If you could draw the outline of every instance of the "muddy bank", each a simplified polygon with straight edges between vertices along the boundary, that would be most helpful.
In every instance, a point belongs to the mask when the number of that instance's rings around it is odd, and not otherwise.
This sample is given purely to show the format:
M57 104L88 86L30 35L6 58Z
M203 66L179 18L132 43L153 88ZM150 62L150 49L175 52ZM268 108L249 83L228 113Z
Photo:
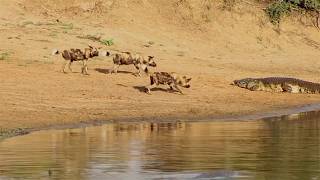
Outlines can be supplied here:
M105 124L116 123L141 123L145 122L160 123L167 123L190 122L198 122L221 121L245 121L265 119L265 120L284 119L293 119L299 117L298 114L304 114L310 112L316 112L320 110L320 104L319 103L315 104L311 104L299 106L289 107L277 109L271 111L263 112L257 112L252 114L234 115L225 115L208 117L208 116L173 116L153 117L133 118L129 119L125 118L114 119L104 120L100 119L80 122L72 124L58 125L53 125L49 127L27 128L2 129L1 128L0 135L0 140L11 137L25 135L37 131L57 129L66 129L81 128L95 126L100 126Z
M11 137L25 135L31 133L29 132L33 132L29 129L16 128L14 129L1 129L0 132L0 141L6 138L10 138Z

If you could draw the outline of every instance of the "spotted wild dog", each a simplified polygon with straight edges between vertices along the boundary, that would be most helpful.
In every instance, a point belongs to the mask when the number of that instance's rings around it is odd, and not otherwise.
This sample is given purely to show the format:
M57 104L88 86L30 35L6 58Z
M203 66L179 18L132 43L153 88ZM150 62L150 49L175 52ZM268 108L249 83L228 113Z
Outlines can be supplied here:
M160 84L169 86L172 91L175 87L175 89L182 94L183 94L181 90L180 90L178 86L184 87L185 88L189 88L191 87L190 84L189 84L192 78L188 78L185 76L181 76L175 73L161 72L154 72L154 73L150 75L150 85L148 86L146 86L146 93L150 94L151 93L151 89L160 85Z
M62 52L62 57L67 61L63 64L62 68L62 72L66 73L65 71L65 67L68 63L68 67L71 72L72 72L71 65L74 61L82 61L83 64L81 69L81 73L87 75L88 75L88 71L87 62L89 59L99 55L99 51L95 48L91 46L88 47L90 48L85 48L84 51L83 51L79 49L75 49L65 50Z
M143 57L142 55L138 54L133 54L129 52L124 52L120 53L116 53L113 58L114 67L113 68L111 72L112 73L117 73L118 69L120 66L121 65L129 65L133 64L138 71L137 75L141 76L141 71L148 73L148 67L156 67L157 65L154 60L154 56Z

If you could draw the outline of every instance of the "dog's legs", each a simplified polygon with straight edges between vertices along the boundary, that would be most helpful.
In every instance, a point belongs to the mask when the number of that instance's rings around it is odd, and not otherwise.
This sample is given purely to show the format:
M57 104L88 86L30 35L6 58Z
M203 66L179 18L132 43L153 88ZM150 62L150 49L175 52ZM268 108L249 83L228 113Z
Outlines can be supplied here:
M85 69L86 75L89 75L88 70L88 65L87 64L88 60L85 60Z
M175 83L174 85L172 86L178 90L179 93L180 91L180 94L184 94L183 93Z
M62 72L65 73L66 73L65 68L68 63L69 69L70 71L70 67L71 61L69 60L67 60L63 63L62 68Z
M140 78L141 76L141 70L139 69L137 74Z
M84 68L85 64L84 66L84 60L82 60L81 75L82 74L84 74Z
M169 86L169 90L174 90L174 89L172 85L173 84L168 84Z
M64 63L63 61L62 69L61 69L63 73L67 73L65 71L65 67L68 62L66 60Z
M71 59L68 64L68 68L70 72L72 72L71 65L72 63Z
M151 94L151 89L152 89L158 86L157 84L152 84L148 86L146 86L146 92L147 94Z
M83 60L82 74L86 75L90 75L88 73L87 60Z
M148 70L148 66L145 64L139 64L138 68L136 65L136 67L138 70L138 74L141 78L142 75L141 72L146 72L144 73L149 74Z
M114 64L113 68L111 72L112 73L113 73L117 74L118 70L118 68L121 66L118 64Z
M137 64L134 64L135 68L139 71L136 73L135 72L135 76L137 76L141 77L141 65Z
M147 70L148 66L145 64L141 64L140 67L139 72L141 77L141 71L146 73L147 75L148 73L148 68Z
M158 86L158 84L152 75L151 77L150 75L150 85L148 86L146 86L146 92L147 94L151 94L151 89Z

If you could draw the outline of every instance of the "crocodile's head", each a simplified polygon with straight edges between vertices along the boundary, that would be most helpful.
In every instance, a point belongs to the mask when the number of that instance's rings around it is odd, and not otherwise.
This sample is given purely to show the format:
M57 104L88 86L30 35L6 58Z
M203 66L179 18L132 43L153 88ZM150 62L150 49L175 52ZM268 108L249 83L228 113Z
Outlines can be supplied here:
M253 84L257 83L256 82L256 80L252 78L244 78L246 79L235 80L233 81L233 85L239 86L239 87L243 88L247 88Z

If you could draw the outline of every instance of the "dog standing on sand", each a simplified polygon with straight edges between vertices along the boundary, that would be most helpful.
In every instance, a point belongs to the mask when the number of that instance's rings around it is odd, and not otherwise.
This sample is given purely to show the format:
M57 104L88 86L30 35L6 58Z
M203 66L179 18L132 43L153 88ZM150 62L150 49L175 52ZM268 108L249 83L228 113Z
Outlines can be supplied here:
M99 56L99 51L95 48L91 46L88 47L90 48L85 48L84 51L80 50L81 49L76 49L64 50L62 53L62 57L64 58L65 62L62 67L62 72L66 73L65 71L65 67L68 63L68 67L71 72L72 72L71 65L74 61L82 61L82 65L81 72L83 74L88 75L88 71L87 62L89 59L90 58L92 58L96 56Z
M188 78L185 76L181 76L175 73L161 72L154 72L154 73L150 75L150 85L148 86L146 86L146 93L151 94L151 89L156 87L160 85L160 84L169 86L171 90L173 90L175 89L182 94L183 94L179 87L180 86L186 88L190 88L190 82L192 78Z
M114 67L113 68L111 72L112 73L117 73L118 69L121 65L129 65L133 64L138 71L137 75L141 76L141 72L149 73L148 72L148 67L156 67L157 65L154 60L154 56L151 56L145 57L139 54L133 54L129 52L124 52L120 53L116 53L113 58Z

